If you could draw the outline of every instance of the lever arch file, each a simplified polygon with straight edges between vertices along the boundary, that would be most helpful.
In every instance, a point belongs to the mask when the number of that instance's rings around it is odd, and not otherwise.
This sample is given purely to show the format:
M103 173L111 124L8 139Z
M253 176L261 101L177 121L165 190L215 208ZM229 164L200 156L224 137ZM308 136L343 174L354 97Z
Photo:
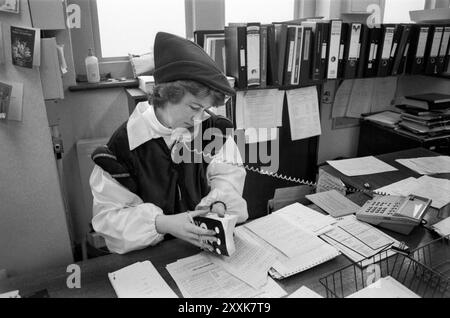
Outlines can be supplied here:
M341 38L342 24L342 20L332 20L330 27L330 38L328 50L327 78L328 79L336 79L338 76L338 61L340 48Z
M431 33L429 39L426 57L425 74L437 74L437 62L440 48L441 44L444 27L440 26L431 26Z

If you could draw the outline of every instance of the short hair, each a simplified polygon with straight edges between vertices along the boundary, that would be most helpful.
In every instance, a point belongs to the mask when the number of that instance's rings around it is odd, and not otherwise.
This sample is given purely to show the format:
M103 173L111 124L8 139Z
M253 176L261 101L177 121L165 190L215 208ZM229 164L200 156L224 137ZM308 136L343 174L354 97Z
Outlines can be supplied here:
M198 98L205 98L211 95L213 102L213 106L223 105L225 100L225 95L221 92L215 90L196 81L188 80L179 80L171 82L161 83L155 86L152 93L149 97L149 102L156 108L165 106L169 102L175 104L181 101L187 92Z

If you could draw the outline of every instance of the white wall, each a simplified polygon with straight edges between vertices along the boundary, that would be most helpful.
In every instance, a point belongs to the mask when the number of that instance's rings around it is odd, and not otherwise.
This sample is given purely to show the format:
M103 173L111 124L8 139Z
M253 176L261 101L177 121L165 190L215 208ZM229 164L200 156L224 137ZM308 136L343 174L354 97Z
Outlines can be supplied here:
M10 275L23 273L69 263L73 261L62 199L43 97L38 68L29 69L13 66L10 62L12 58L8 44L6 52L6 63L0 66L0 81L18 82L23 83L23 122L0 121L0 269L6 269ZM0 19L3 23L3 34L5 43L10 43L9 25L31 26L27 0L20 0L21 11L19 15L4 13L0 12Z

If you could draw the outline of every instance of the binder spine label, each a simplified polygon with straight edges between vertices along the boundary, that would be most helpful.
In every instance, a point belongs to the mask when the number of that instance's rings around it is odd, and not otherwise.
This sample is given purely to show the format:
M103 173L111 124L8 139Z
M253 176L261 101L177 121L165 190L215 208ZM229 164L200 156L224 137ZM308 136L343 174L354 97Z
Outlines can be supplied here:
M325 43L322 43L321 59L326 59L327 45L327 43L323 42Z
M439 52L440 44L442 36L443 28L441 27L436 27L433 40L432 47L430 53L430 57L437 57Z
M247 85L249 86L260 85L260 26L248 26L247 29Z
M304 55L303 60L307 61L309 60L310 44L311 32L310 30L306 30L305 33L305 42L303 50L304 50Z
M423 58L425 54L427 38L428 38L428 28L421 28L420 33L416 55L416 58Z
M246 58L245 49L241 49L240 52L240 67L245 67L246 65L246 61L245 63Z
M348 59L357 59L359 56L360 41L361 29L361 24L353 24L352 27L351 38Z
M383 59L388 59L390 56L391 49L394 35L394 32L395 28L388 27L386 30L383 46L383 49L381 57Z
M399 43L394 43L394 45L392 47L391 54L390 52L390 57L393 58L396 52L396 51L398 44Z
M440 57L445 57L448 49L448 47L450 36L450 27L446 27L445 30L443 37L441 46L439 54Z
M342 20L336 21L331 21L330 44L329 43L328 71L327 78L332 79L336 79L337 77L338 66L338 62L340 46L340 41L342 25Z
M289 46L288 66L288 72L292 72L293 61L294 57L293 55L294 51L294 47L295 43L294 41L290 41Z

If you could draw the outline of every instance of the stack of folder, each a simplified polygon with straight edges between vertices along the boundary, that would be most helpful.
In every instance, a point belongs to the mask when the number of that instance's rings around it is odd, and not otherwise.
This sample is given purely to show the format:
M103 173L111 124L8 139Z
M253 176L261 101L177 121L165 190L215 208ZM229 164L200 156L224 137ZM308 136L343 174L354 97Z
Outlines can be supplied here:
M403 99L403 105L396 106L402 110L401 119L399 123L399 131L410 135L412 134L418 137L436 137L450 135L450 95L431 93L427 94L408 96Z
M211 55L225 71L227 75L236 78L236 87L242 89L257 87L311 86L327 79L346 79L370 77L382 77L403 74L416 74L437 75L447 71L449 60L450 25L412 24L383 24L378 27L370 28L364 24L355 22L347 23L340 20L298 19L289 21L262 24L258 22L240 23L231 23L222 30L200 30L194 32L195 41Z

